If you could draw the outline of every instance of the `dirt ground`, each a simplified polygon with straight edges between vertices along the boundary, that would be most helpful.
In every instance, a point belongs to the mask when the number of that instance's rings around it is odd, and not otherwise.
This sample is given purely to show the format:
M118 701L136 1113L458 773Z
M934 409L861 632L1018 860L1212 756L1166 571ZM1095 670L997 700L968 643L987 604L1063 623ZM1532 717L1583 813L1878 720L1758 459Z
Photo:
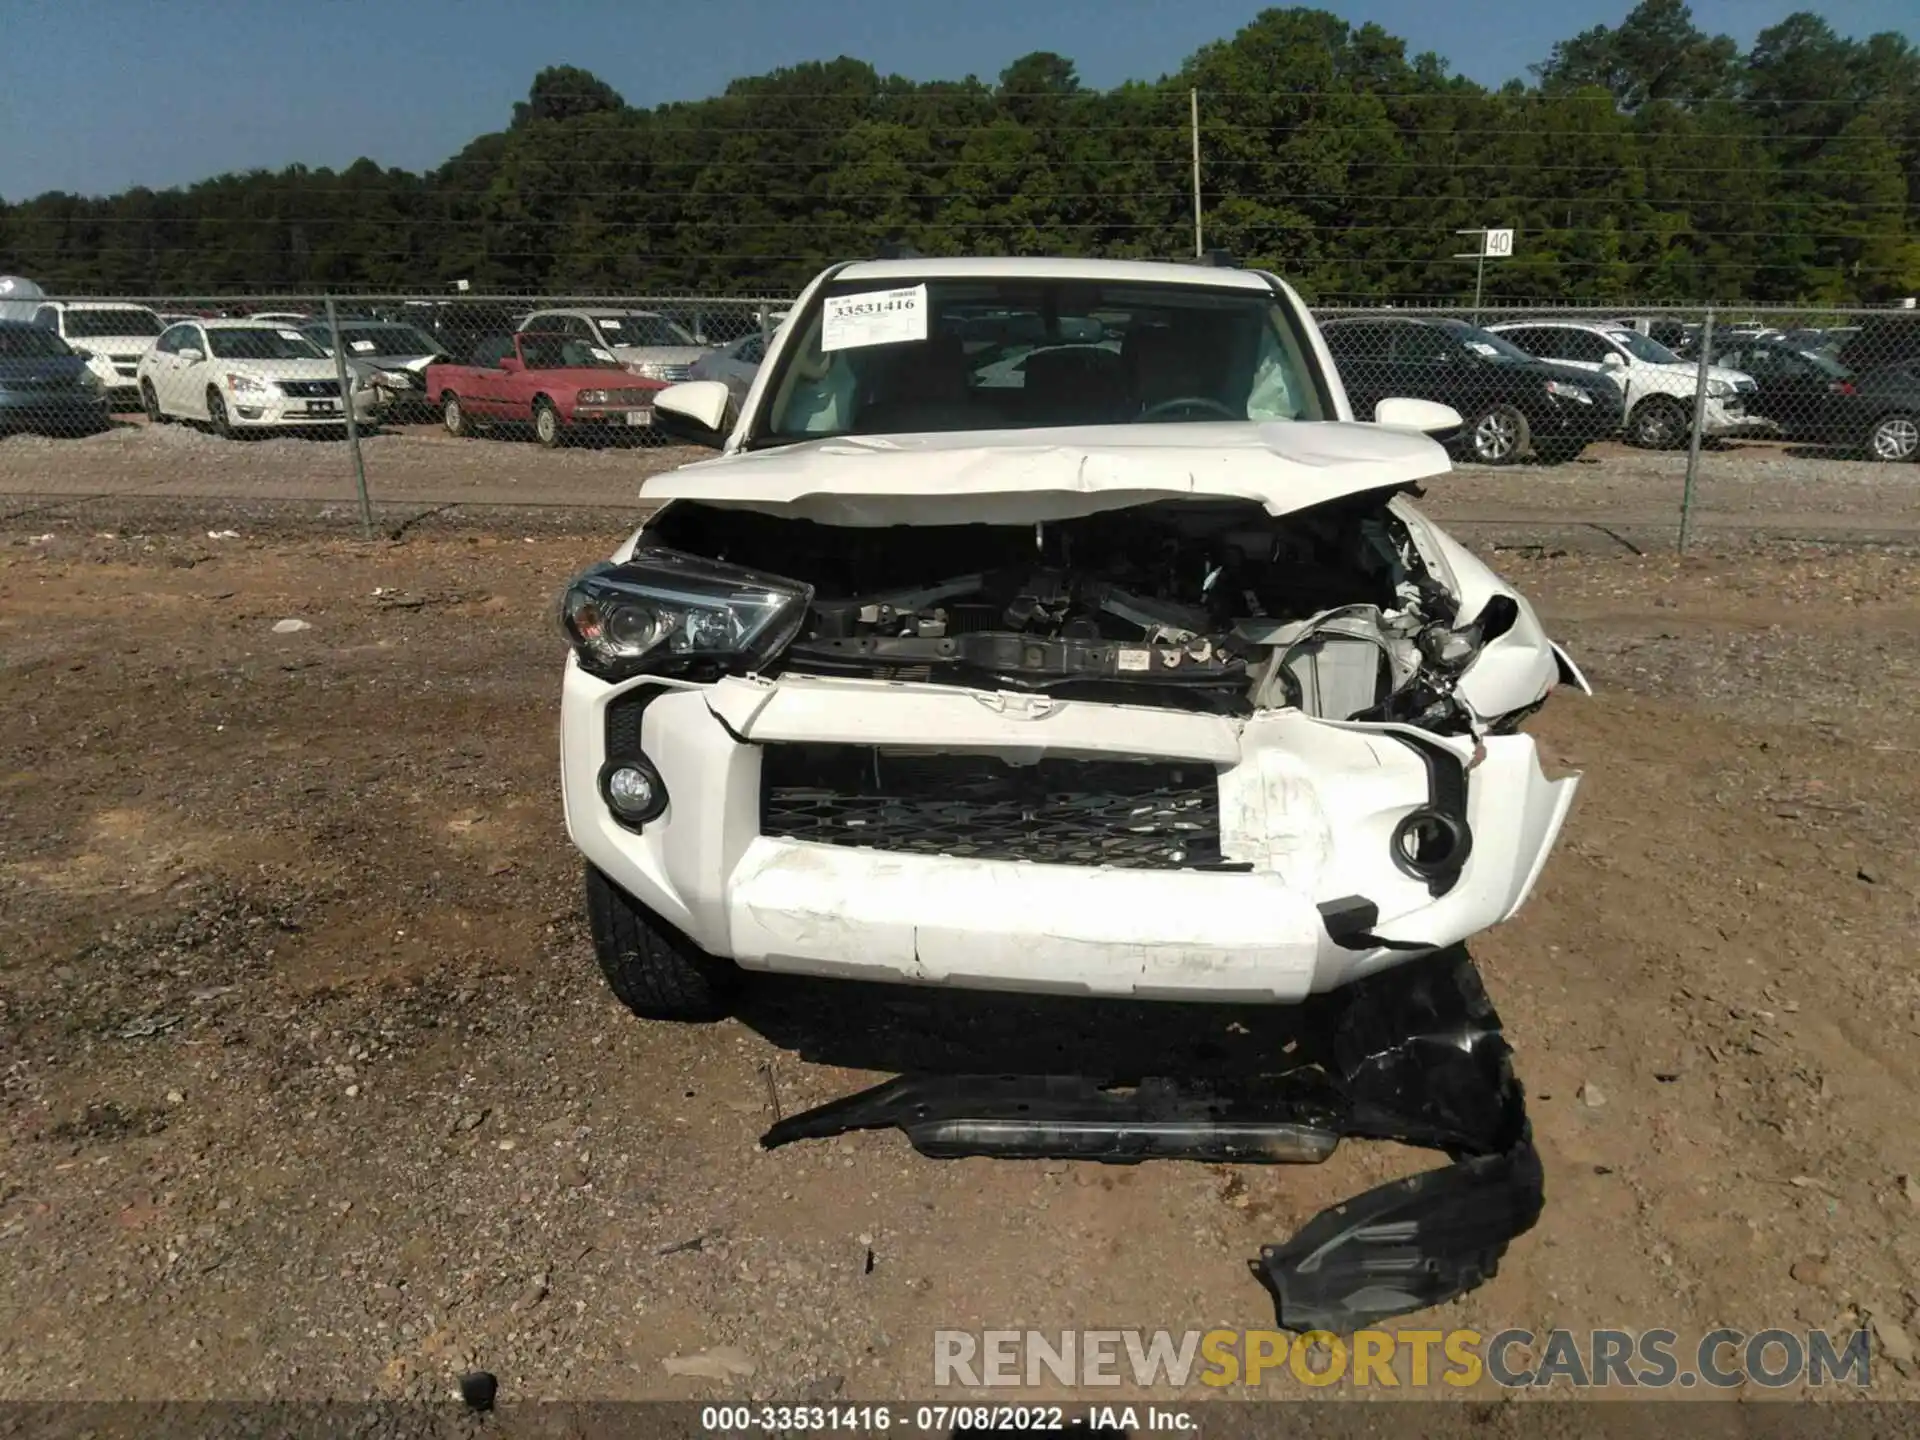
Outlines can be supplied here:
M1326 1205L1433 1157L1351 1143L1320 1168L929 1162L891 1131L761 1153L774 1095L787 1113L918 1063L1040 1054L1066 1068L1119 1044L1155 1047L1173 1071L1195 1056L1258 1043L1258 1012L1104 1005L766 980L734 1020L690 1028L635 1021L612 1001L593 966L556 790L557 589L630 523L626 505L444 514L365 544L335 509L223 494L219 500L17 504L0 539L0 1399L441 1396L464 1367L496 1371L505 1396L924 1398L935 1328L1260 1327L1274 1317L1245 1260ZM1790 513L1850 531L1851 544L1785 542L1731 521L1684 560L1601 533L1648 481L1602 468L1573 482L1587 508L1541 519L1538 476L1460 477L1482 541L1588 671L1597 697L1559 694L1534 723L1551 765L1587 775L1563 841L1529 907L1473 947L1516 1050L1547 1172L1547 1211L1488 1285L1410 1327L1856 1328L1920 1335L1920 974L1916 970L1920 573L1912 548L1865 541L1915 524L1914 474L1794 479ZM750 1353L756 1374L728 1383L668 1376L663 1360L726 1343ZM1920 1398L1920 1381L1875 1358L1876 1393Z

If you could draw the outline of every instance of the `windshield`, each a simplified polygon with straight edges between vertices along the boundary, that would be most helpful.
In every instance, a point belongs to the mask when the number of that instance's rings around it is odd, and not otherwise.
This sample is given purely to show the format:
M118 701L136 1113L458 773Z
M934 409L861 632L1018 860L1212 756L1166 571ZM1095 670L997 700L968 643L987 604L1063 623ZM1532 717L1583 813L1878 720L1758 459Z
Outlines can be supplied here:
M1795 348L1794 353L1800 358L1810 363L1831 378L1840 379L1851 379L1854 372L1825 351L1808 346Z
M1519 361L1531 364L1537 363L1537 358L1518 348L1498 334L1457 320L1444 320L1439 323L1456 341L1472 352L1484 358L1503 361Z
M691 334L672 321L662 316L639 312L596 314L591 318L607 343L625 346L693 346L698 344Z
M1605 331L1608 337L1638 359L1654 364L1681 364L1685 363L1669 349L1637 331L1625 329Z
M342 325L340 329L341 339L350 355L416 356L441 353L442 347L413 327L405 325L359 326ZM323 329L307 331L311 337L324 346L328 343L328 333Z
M297 331L289 328L234 328L208 327L207 336L213 356L226 359L263 361L324 358L321 350Z
M1196 421L1319 420L1327 415L1303 339L1272 292L1184 284L1121 284L1012 278L934 280L898 289L857 281L837 282L798 322L806 328L784 354L759 439L784 440L823 436Z
M57 334L37 327L9 327L0 328L0 359L35 359L69 355L73 352Z
M623 369L618 360L586 342L564 335L522 334L518 341L522 362L531 369L582 368Z
M87 338L129 336L159 336L163 327L157 315L144 309L127 307L108 309L68 310L65 314L65 330L69 338Z

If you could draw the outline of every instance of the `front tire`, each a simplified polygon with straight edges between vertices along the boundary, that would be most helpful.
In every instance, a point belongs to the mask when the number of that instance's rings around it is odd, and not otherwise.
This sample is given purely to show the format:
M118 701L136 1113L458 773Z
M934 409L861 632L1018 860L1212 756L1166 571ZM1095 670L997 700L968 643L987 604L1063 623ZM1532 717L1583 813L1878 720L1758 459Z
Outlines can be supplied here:
M533 407L533 425L535 436L542 446L549 449L556 448L563 443L564 433L557 410L549 400L537 399Z
M1908 462L1920 457L1920 416L1904 413L1897 413L1881 417L1875 422L1868 434L1866 448L1868 456L1875 461L1886 463Z
M587 912L598 963L615 997L636 1015L651 1019L692 1022L720 1019L728 1012L728 1001L740 981L740 971L729 962L710 956L618 888L602 873L590 865L585 872Z
M208 388L207 401L210 425L214 433L224 439L231 440L235 438L235 432L223 398L216 389Z
M1670 397L1656 396L1642 401L1633 411L1627 424L1627 439L1640 448L1656 449L1671 449L1684 442L1688 428L1688 416L1678 402Z
M1468 425L1465 439L1468 452L1476 462L1488 465L1506 465L1515 463L1528 449L1530 442L1530 427L1524 414L1514 406L1507 404L1495 404L1482 412Z
M142 380L140 387L142 404L148 420L151 424L158 425L169 423L170 417L161 409L154 386L150 380Z
M470 437L474 432L473 424L466 414L458 396L452 392L447 392L441 398L441 417L445 428L450 435L459 438Z

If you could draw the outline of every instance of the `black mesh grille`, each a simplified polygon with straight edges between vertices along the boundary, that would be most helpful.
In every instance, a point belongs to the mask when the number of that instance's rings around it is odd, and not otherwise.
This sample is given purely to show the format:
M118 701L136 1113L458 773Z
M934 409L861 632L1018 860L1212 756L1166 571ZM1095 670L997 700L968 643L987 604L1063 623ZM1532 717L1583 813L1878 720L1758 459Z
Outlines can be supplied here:
M290 397L301 398L312 398L335 397L340 396L340 386L338 380L284 380L277 382L283 393Z
M772 837L931 855L1144 869L1177 869L1220 865L1218 788L1215 770L1205 763L1050 759L1017 767L990 756L900 754L869 746L769 745L763 756L762 834Z
M609 757L641 755L641 728L645 708L659 690L649 686L620 695L609 701L605 714L605 733L606 753Z

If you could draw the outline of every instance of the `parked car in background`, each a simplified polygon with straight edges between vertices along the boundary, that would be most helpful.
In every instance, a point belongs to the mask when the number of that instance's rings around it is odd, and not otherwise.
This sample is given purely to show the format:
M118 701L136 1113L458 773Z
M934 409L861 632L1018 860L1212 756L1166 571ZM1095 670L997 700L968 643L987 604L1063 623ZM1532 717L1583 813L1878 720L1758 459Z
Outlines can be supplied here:
M736 406L743 403L766 352L771 339L757 329L723 347L703 353L689 368L688 378L698 380L716 380L726 384Z
M1851 371L1862 374L1885 368L1920 367L1920 315L1910 312L1867 317L1842 343L1836 358Z
M150 420L157 424L176 419L207 422L221 436L299 427L344 427L346 417L336 363L296 328L247 320L201 320L169 326L140 363L138 381L142 403ZM355 418L369 424L378 418L379 396L370 383L350 375Z
M438 407L427 388L426 371L430 365L453 358L441 344L411 324L382 320L340 317L337 323L350 371L364 376L381 395L389 419L417 419L437 413ZM322 319L299 328L325 354L332 355L332 327Z
M540 443L551 448L582 432L608 433L648 427L653 421L652 398L664 382L634 376L600 347L569 334L523 332L494 337L477 347L472 364L434 363L426 369L427 390L440 407L445 428L454 435L470 435L480 428L498 424L530 426Z
M370 317L412 325L437 342L451 359L464 361L473 355L477 346L501 334L517 331L528 314L524 306L487 299L472 299L456 301L412 300L377 306L369 311Z
M1867 417L1864 439L1860 442L1871 457L1885 461L1905 461L1920 458L1920 316L1910 311L1866 317L1858 327L1837 327L1827 333L1842 336L1836 359L1851 372L1849 382L1854 388L1856 413Z
M1530 320L1487 327L1528 353L1609 380L1620 389L1626 416L1625 435L1630 442L1648 448L1667 448L1685 443L1691 430L1698 368L1636 330L1602 322ZM1748 415L1745 401L1756 389L1753 378L1737 371L1710 366L1703 429L1705 436L1719 438L1763 432L1767 424Z
M1757 388L1748 401L1749 414L1772 423L1785 438L1837 444L1842 433L1856 428L1848 403L1853 397L1852 372L1828 355L1798 348L1783 338L1733 338L1713 343L1712 363L1736 369L1753 376ZM1863 431L1852 435L1857 444Z
M692 365L710 350L678 323L658 313L611 308L577 308L536 310L516 327L520 331L563 335L606 350L634 374L669 384L690 378Z
M253 313L245 317L250 321L267 324L302 326L316 318L309 313L288 311L276 312L270 311Z
M1465 426L1450 447L1466 458L1493 465L1514 463L1531 453L1549 464L1570 460L1588 444L1619 432L1624 412L1616 387L1595 375L1537 359L1494 334L1457 319L1355 317L1326 321L1321 328L1357 413L1370 413L1380 400L1397 395L1449 404L1465 418Z
M34 323L59 335L74 352L84 357L90 370L98 377L110 404L130 408L137 399L137 366L164 328L157 313L147 307L123 302L55 302L44 302L34 313Z
M103 385L85 357L75 352L57 333L27 321L0 321L0 431L31 430L49 433L94 433L109 423L109 410Z

